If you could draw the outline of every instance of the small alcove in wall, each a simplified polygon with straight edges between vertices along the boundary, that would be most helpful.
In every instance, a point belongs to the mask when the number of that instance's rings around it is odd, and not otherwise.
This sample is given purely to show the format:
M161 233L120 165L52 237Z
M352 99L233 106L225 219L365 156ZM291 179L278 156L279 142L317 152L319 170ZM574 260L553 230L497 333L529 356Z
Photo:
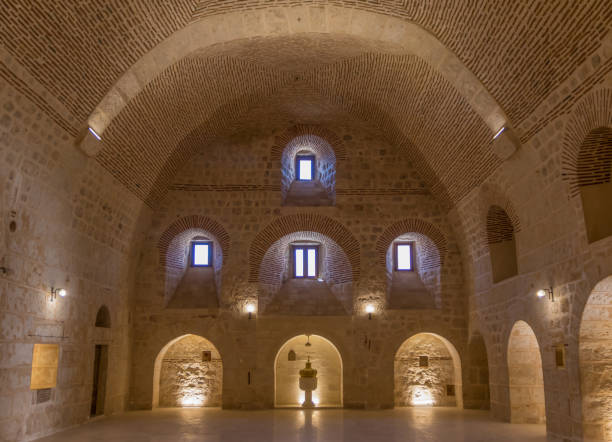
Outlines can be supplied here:
M577 162L577 176L581 199L587 237L589 244L612 235L612 183L611 179L612 173L612 129L608 127L600 127L591 131L586 137L580 147Z
M265 254L260 267L260 309L262 313L271 314L306 315L347 315L351 310L351 267L346 255L336 242L324 235L316 232L296 232L284 236L271 245Z
M281 186L282 204L286 206L327 206L335 204L336 164L336 157L334 151L329 142L319 136L307 134L295 137L288 143L282 153L281 160Z
M489 209L487 214L486 227L487 241L489 249L492 271L492 278L494 283L502 281L518 274L518 268L516 251L515 228L512 221L504 209L496 205L492 205Z
M428 236L418 233L413 232L403 234L395 238L388 247L386 257L386 266L388 285L388 309L435 309L439 303L440 279L441 268L439 253L435 244Z
M165 280L164 305L168 308L218 308L221 289L221 273L224 257L229 247L229 236L223 227L217 222L206 217L198 216L190 216L176 220L161 236L158 243L160 262Z

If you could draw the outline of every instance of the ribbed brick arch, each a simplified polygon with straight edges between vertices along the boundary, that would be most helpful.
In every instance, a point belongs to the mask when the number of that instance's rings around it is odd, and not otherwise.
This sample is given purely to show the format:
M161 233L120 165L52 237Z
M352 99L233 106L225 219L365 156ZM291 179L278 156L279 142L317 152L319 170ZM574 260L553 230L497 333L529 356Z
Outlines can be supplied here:
M612 89L600 89L588 95L574 107L571 118L567 124L566 133L563 144L562 163L562 177L569 184L571 197L579 195L581 186L609 181L609 166L612 161L612 150L609 145L612 132Z
M170 250L170 246L173 240L184 232L192 230L197 231L206 231L213 235L221 247L224 259L229 256L230 238L228 233L222 225L216 221L208 217L199 215L192 215L178 219L167 228L159 238L158 245L160 264L163 266L171 266L183 259ZM177 253L183 253L182 249Z
M338 269L338 275L342 279L341 275L346 275L355 282L360 277L360 247L359 243L349 230L336 220L322 215L304 213L282 216L268 224L256 237L251 244L249 252L249 282L259 282L260 265L268 249L278 240L291 233L303 231L319 233L328 237L338 244L347 255L350 268Z
M492 205L488 211L486 225L487 244L491 245L505 241L510 241L514 239L515 229L513 222L507 212L501 207L497 205Z
M521 223L517 212L512 202L500 188L496 185L487 185L483 187L481 199L481 214L483 222L486 227L482 242L479 246L492 243L489 231L493 228L495 223L492 219L502 219L497 216L500 210L504 212L508 222L511 224L513 233L515 234L521 231ZM495 208L492 213L491 211L494 206Z
M426 255L431 258L424 264L429 268L433 268L441 266L444 262L448 249L446 237L436 226L424 220L413 218L399 220L386 228L380 236L376 245L376 249L379 263L384 267L386 266L386 258L388 249L392 242L398 237L407 233L414 233L422 235L430 239L432 242L424 242L424 244L431 244L438 250L429 251L425 251Z
M272 146L270 158L273 162L280 162L284 150L295 138L302 137L306 141L310 141L309 145L315 152L323 157L329 157L326 146L321 146L321 140L324 140L333 150L333 154L336 158L329 158L330 161L343 160L347 159L347 151L343 140L332 131L322 126L316 125L294 125L281 134L276 137L274 145Z

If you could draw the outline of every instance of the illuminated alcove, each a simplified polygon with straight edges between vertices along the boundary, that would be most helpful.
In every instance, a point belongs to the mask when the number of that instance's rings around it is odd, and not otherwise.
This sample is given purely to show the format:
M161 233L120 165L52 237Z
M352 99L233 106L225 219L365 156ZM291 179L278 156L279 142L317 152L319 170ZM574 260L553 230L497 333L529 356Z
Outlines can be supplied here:
M582 399L583 429L584 440L593 441L612 441L612 276L609 276L597 284L590 295L582 315L579 339L579 361Z
M300 407L304 399L304 392L299 389L299 370L303 368L309 357L313 368L317 370L318 386L313 392L313 401L317 407L342 407L343 387L343 367L341 355L335 346L328 340L318 335L299 335L290 339L281 347L276 356L275 363L275 407Z
M161 350L156 359L154 369L153 407L216 407L221 406L221 400L223 377L223 368L220 354L214 345L206 339L197 335L187 334L172 340Z
M394 363L394 398L395 406L452 406L463 407L461 364L459 354L451 342L439 335L431 333L418 333L403 342L396 353Z
M522 423L543 424L546 420L544 386L541 356L538 341L531 327L526 322L518 320L514 325L511 331L508 346L509 393L511 410L510 419L512 423Z

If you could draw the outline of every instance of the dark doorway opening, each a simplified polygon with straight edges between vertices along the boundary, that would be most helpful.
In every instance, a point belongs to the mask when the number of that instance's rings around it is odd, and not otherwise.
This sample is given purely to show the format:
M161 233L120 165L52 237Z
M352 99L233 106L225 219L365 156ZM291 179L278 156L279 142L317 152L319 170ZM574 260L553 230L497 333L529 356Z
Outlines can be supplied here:
M104 414L104 405L106 389L106 383L108 360L108 345L95 345L94 367L93 374L93 382L91 408L90 416L96 416Z

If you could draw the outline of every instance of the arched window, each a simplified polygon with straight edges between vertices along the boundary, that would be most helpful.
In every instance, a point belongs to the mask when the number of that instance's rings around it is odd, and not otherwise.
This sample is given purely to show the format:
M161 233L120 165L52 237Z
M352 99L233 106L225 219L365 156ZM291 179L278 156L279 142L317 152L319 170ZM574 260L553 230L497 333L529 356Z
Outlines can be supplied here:
M518 269L516 255L516 248L514 231L514 227L511 220L504 209L498 206L494 205L490 207L487 215L486 230L492 268L492 274L494 283L507 279L518 274Z
M335 191L336 157L333 149L327 141L317 135L301 135L292 139L283 150L281 158L281 191L284 205L295 206L320 206L333 205L335 201Z
M612 235L612 184L611 180L612 168L612 130L608 127L600 127L591 131L581 144L577 160L577 177L581 198L588 242L591 243Z

